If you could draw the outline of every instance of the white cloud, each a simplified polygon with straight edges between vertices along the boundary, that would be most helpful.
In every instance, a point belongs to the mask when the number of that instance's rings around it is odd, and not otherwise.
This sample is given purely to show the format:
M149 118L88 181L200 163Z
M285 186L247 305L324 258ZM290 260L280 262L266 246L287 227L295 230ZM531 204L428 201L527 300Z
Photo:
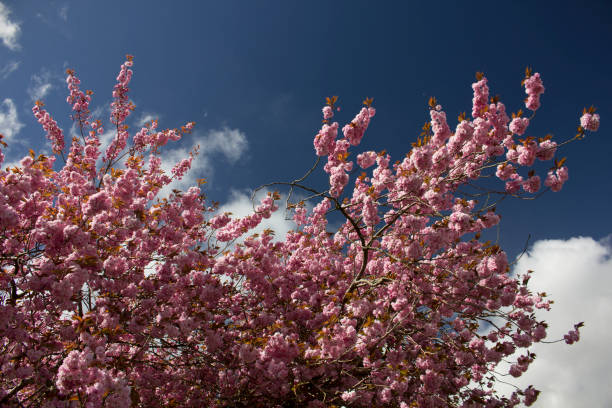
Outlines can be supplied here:
M91 114L91 119L94 120L100 120L102 119L102 115L107 113L108 111L109 113L109 106L107 105L101 105L94 108L93 107L92 109L90 105Z
M8 160L6 160L1 163L1 167L3 170L8 169L10 169L14 167L21 167L20 163L21 159L21 158L18 159L6 161Z
M0 134L4 135L7 142L11 140L21 129L24 125L19 121L17 111L14 103L12 99L6 98L0 105Z
M10 49L15 50L19 48L19 45L17 41L20 31L20 25L9 19L10 11L3 3L0 3L0 37L4 45Z
M156 119L159 119L160 116L154 113L146 112L144 112L137 121L136 124L141 127L145 126L145 124L149 123Z
M511 382L523 389L531 384L542 391L534 407L612 407L612 377L609 372L612 361L610 346L612 342L612 327L609 320L612 315L612 249L609 238L598 242L589 237L578 237L565 240L542 240L535 243L529 253L524 255L515 266L514 272L523 273L530 269L534 271L530 283L532 290L539 292L545 291L555 302L549 312L538 313L538 317L545 320L549 324L547 341L561 339L576 323L584 321L580 341L570 346L562 342L551 344L537 344L530 349L538 356L525 374ZM510 388L498 387L508 392Z
M0 76L4 79L8 78L9 75L13 72L19 68L20 62L18 61L10 61L1 69L0 70Z
M116 136L117 134L117 130L111 126L115 125L109 124L103 129L105 130L102 134L98 135L99 142L100 142L99 150L101 153L101 157L105 153L107 149Z
M244 153L248 146L245 134L238 129L230 129L225 126L222 130L211 130L209 133L200 145L203 151L205 149L209 152L205 152L206 155L218 152L222 153L231 163L235 163Z
M248 143L245 134L238 129L230 129L226 127L219 130L211 130L207 134L202 136L198 132L194 132L192 137L193 143L190 148L183 148L169 149L173 142L170 142L161 149L162 155L162 168L169 174L173 166L181 160L188 157L189 151L198 144L200 148L198 155L193 159L191 169L181 180L176 180L164 188L160 193L161 197L166 197L172 189L184 190L197 184L197 179L202 178L211 179L214 172L212 165L212 159L220 153L232 164L241 158L248 148Z
M237 190L232 190L228 202L218 209L219 214L230 212L233 219L245 217L254 213L254 209L253 205L257 206L262 198L266 196L269 190L263 189L257 193L254 201L251 201L251 193ZM288 231L296 229L297 225L292 219L286 219L285 203L286 195L282 194L280 200L276 202L279 207L279 209L273 213L271 217L267 219L263 219L259 226L245 235L245 237L256 233L262 234L265 229L272 229L274 232L274 240L281 240L285 238ZM294 196L292 201L299 201L300 198Z
M53 87L51 80L51 75L47 70L43 70L38 74L32 75L30 82L31 83L27 91L32 101L40 100L47 96Z
M69 8L67 4L65 4L58 10L58 14L61 19L65 21L69 20L68 19L68 12Z

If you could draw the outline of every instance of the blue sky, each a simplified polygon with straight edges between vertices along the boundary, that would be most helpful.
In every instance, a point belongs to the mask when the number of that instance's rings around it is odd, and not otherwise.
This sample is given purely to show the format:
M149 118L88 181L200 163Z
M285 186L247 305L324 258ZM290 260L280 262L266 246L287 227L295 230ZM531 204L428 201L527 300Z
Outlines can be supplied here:
M551 132L559 141L573 136L583 106L596 105L602 120L599 131L557 153L566 156L571 178L560 193L548 193L534 201L506 200L499 208L503 217L500 229L500 243L512 257L522 249L529 234L535 241L573 242L569 238L583 236L608 249L612 223L608 212L612 198L611 169L612 77L610 49L612 38L612 3L603 1L577 2L520 2L494 3L468 2L276 1L62 1L4 0L0 13L0 103L0 131L10 134L6 162L17 162L29 149L46 150L43 132L30 113L34 98L40 97L65 131L70 129L64 77L65 68L75 69L82 82L82 88L94 90L93 105L106 123L114 80L126 53L136 56L130 96L138 108L131 118L132 129L145 117L160 118L160 127L176 127L193 120L197 122L195 134L168 150L167 157L177 157L198 141L203 151L192 178L208 177L207 194L213 199L244 207L244 192L263 183L295 179L311 166L315 158L311 142L320 124L324 97L338 94L342 111L335 117L343 123L353 118L364 97L373 97L377 113L362 143L361 150L388 150L396 160L405 154L428 118L427 99L434 95L443 106L454 128L454 118L462 111L470 111L474 73L480 70L487 75L492 94L499 94L510 113L520 109L525 95L520 83L527 65L542 74L546 91L542 98L542 105L528 133L539 137ZM321 170L311 179L313 187L324 187L326 180ZM279 220L279 229L288 227Z

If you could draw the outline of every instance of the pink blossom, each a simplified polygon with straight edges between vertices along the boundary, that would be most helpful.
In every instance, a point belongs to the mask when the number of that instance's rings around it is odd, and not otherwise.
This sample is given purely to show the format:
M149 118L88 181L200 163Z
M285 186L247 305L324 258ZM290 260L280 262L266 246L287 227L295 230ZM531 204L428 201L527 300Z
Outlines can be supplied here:
M483 78L471 86L474 92L473 100L472 115L473 118L484 116L484 110L487 106L489 94L489 89L487 85L487 78Z
M522 186L525 191L529 193L533 193L537 192L540 188L540 178L537 174L533 176L528 178L529 179L524 180Z
M333 116L333 111L331 107L332 106L326 106L322 108L323 115L325 120L331 119Z
M347 184L349 179L348 174L344 170L342 166L338 166L333 168L332 168L330 176L330 194L335 197L339 196L342 192L344 188Z
M317 156L322 156L330 154L334 150L335 140L337 136L338 123L335 122L331 125L324 124L319 132L316 136L314 140L314 144Z
M579 337L580 338L578 330L572 330L567 333L569 334L564 335L564 339L567 345L568 344L572 344L575 342L579 341Z
M515 174L512 175L510 180L506 182L505 189L507 193L512 194L517 194L519 191L521 187L523 182L523 178L515 173Z
M563 185L568 179L568 168L564 166L560 168L555 170L550 170L547 175L547 177L544 183L548 188L549 186L552 191L556 192L560 191Z
M376 225L380 220L377 214L376 206L373 200L368 197L365 201L363 205L362 215L364 224L369 225Z
M426 147L424 147L413 150L413 155L412 153L411 159L413 166L418 170L423 171L427 170L432 167L433 161L432 163L433 156L431 150Z
M373 165L376 161L377 154L373 151L370 151L359 154L357 157L357 162L360 167L364 169L365 169Z
M85 215L91 216L107 210L111 207L111 200L108 195L105 191L101 191L91 196L83 206L83 211Z
M539 73L535 73L526 79L524 83L525 87L525 91L528 96L526 101L526 105L527 109L534 111L538 109L540 105L540 95L544 93L545 89L544 87Z
M364 107L354 119L348 124L343 127L342 130L346 139L350 142L351 145L355 146L359 144L369 124L370 120L375 114L375 108L366 108Z
M538 149L537 145L534 141L528 142L527 141L523 144L517 146L516 150L518 154L517 161L519 165L524 166L532 166L535 160Z
M446 114L442 111L440 106L440 109L430 110L432 130L434 134L432 140L432 141L436 146L440 146L445 143L447 139L451 136L451 132L446 120Z
M525 131L529 124L529 120L530 119L526 118L517 117L511 120L509 127L510 131L514 133L520 135L518 136L523 135Z
M41 108L43 104L37 104L31 109L35 117L42 126L47 133L47 137L52 143L52 148L54 153L58 154L63 151L65 145L63 132L58 126L56 121L50 116L48 112Z
M584 129L589 131L593 131L593 132L598 130L600 122L600 118L599 114L584 113L581 117L580 120L580 124Z
M524 391L525 397L525 401L524 401L526 406L531 406L537 399L540 392L541 391L537 390L531 386L530 386Z
M500 179L502 180L506 180L510 178L516 171L514 167L510 164L506 163L504 163L497 166L496 176Z
M537 158L543 161L551 160L554 156L556 152L557 143L553 141L549 140L545 140L540 142L536 153Z

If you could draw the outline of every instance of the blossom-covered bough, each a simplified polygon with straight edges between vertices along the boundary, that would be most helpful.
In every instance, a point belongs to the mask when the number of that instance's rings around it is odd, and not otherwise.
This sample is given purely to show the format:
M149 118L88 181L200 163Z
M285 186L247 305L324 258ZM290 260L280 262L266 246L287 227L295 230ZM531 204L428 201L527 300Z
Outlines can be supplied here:
M430 120L410 152L394 164L386 152L361 152L355 161L365 171L355 179L352 192L347 187L354 169L349 150L360 142L375 112L371 98L338 137L339 124L332 121L337 98L329 98L323 110L324 122L313 143L329 177L329 190L317 191L302 184L304 177L286 185L310 192L317 203L310 212L303 201L291 205L297 228L280 241L274 241L272 231L246 236L277 208L278 193L269 193L250 216L235 219L207 204L199 186L160 199L160 190L189 171L194 153L176 164L169 175L161 169L160 151L169 140L178 140L195 125L158 131L156 120L134 133L132 140L125 121L134 108L127 95L131 75L132 57L123 64L114 90L111 119L117 134L104 153L100 151L101 122L90 117L90 92L81 92L75 72L68 71L69 102L81 137L73 138L67 153L62 130L40 102L32 110L50 139L55 157L31 154L14 167L0 172L0 407L139 407L266 406L494 407L533 403L539 393L533 386L504 397L494 390L503 375L520 376L535 358L526 348L546 338L546 323L535 318L535 309L549 309L551 301L527 288L529 275L512 276L506 254L495 244L480 241L480 233L500 222L492 201L476 199L496 196L533 197L541 188L540 177L530 168L537 160L552 161L559 145L549 137L522 137L534 115L526 119L520 111L509 118L502 103L490 98L486 77L477 74L471 120L463 113L453 133L438 102L430 100ZM539 74L526 71L526 108L535 112L544 89ZM551 191L559 191L569 176L563 160L555 160L543 183ZM599 116L591 109L583 113L575 140L598 128ZM493 174L506 183L504 191L475 191L479 178ZM341 214L344 223L335 231L328 230L331 211ZM578 340L579 323L564 338L568 344ZM54 171L56 156L66 160Z

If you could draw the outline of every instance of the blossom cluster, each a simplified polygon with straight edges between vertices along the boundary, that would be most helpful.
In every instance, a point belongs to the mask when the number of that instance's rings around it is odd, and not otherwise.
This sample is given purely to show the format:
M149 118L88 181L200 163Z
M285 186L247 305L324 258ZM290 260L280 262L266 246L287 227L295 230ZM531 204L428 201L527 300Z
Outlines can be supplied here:
M47 111L43 109L43 103L38 101L37 102L32 109L34 116L47 133L47 138L52 142L52 151L58 155L65 148L64 135L62 129L58 126L56 122Z
M66 101L71 107L76 116L74 119L82 126L86 126L90 125L89 120L90 111L89 110L89 104L91 100L91 96L92 92L88 91L85 93L79 89L80 81L73 70L67 70L67 75L66 82L69 90L69 94Z
M375 109L371 107L362 108L358 115L349 123L342 128L343 138L336 140L339 126L338 122L335 122L330 125L326 122L334 115L331 106L326 106L323 108L324 120L324 125L315 137L314 142L315 151L318 156L328 156L324 169L330 176L329 178L331 187L330 192L332 196L337 197L342 193L349 180L348 174L353 168L353 162L346 160L348 156L348 150L351 145L355 146L359 144L369 124L370 120L375 114Z
M525 91L528 96L526 103L527 108L533 111L537 110L540 106L540 95L544 93L545 89L539 73L536 73L527 77L524 82L525 86Z

